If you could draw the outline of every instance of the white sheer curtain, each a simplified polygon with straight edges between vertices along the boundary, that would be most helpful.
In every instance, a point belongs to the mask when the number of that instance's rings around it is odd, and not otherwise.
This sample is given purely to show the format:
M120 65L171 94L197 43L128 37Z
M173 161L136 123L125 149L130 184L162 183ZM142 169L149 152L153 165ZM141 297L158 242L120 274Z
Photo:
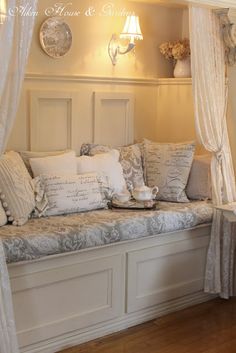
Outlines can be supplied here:
M34 17L30 16L21 16L18 10L16 16L8 16L4 23L0 27L0 53L1 57L0 70L0 154L2 154L6 146L7 140L14 122L18 105L23 78L31 41L34 24ZM0 240L0 353L16 353L19 351L17 341L14 318L10 285L2 241ZM29 0L8 0L8 9L14 9L28 6ZM30 5L32 10L36 10L37 0L31 0Z
M226 123L227 98L227 88L224 46L218 16L211 9L190 6L190 35L193 87L195 114L195 120L196 130L199 140L204 147L213 154L211 165L213 204L218 205L235 201L236 197L235 181L233 167ZM229 280L231 269L225 266L224 261L231 250L224 238L231 236L228 234L224 234L224 229L220 211L215 211L214 213L210 244L208 252L206 271L205 292L218 293L223 297L227 299L232 292L232 284Z

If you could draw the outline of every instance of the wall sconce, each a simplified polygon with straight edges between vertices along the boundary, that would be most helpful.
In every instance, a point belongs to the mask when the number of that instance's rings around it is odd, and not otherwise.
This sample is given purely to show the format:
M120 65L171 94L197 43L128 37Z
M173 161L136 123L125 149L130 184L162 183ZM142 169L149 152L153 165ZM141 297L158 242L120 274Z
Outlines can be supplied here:
M3 24L4 21L6 17L6 1L4 0L0 0L0 25Z
M120 34L120 38L123 39L129 39L129 43L127 47L125 48L121 48L117 42L117 35L113 34L109 43L108 48L108 52L111 59L113 65L116 65L117 59L117 55L120 54L122 55L127 53L131 51L135 46L134 40L142 40L143 38L139 23L139 17L134 15L130 15L132 16L127 16L125 24L122 33Z

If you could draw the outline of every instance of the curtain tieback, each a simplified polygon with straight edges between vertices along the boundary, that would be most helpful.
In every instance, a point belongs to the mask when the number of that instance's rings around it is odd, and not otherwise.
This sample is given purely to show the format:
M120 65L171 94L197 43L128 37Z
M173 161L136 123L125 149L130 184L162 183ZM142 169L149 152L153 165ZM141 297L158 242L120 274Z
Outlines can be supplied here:
M222 150L221 150L217 152L216 151L215 156L219 164L222 164L223 154Z

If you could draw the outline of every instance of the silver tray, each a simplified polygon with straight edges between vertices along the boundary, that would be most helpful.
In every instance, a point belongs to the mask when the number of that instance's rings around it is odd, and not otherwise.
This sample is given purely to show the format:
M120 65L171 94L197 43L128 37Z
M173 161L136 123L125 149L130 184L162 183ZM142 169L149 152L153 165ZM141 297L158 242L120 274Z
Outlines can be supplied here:
M154 210L158 209L158 202L153 200L149 201L140 201L132 200L125 202L121 202L114 200L112 200L108 205L110 209L118 209L137 210Z

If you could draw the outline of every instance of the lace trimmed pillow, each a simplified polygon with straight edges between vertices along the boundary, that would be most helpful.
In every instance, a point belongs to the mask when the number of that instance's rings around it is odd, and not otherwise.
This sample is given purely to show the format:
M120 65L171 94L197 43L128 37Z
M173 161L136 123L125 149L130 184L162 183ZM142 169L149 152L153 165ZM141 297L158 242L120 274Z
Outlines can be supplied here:
M135 144L128 146L119 147L115 148L120 151L120 158L119 160L122 166L124 176L128 190L131 190L136 187L144 185L144 179L142 161L142 156L139 144ZM92 156L100 153L109 152L113 147L103 145L95 144L90 144L89 143L81 145L80 155L88 155Z
M157 197L158 200L177 202L189 202L185 191L193 159L195 148L195 142L187 143L156 143L145 140L143 143L144 165L145 176L147 185L151 187L158 186L159 190Z
M36 207L39 216L43 215L48 216L66 214L81 212L92 210L106 208L108 200L110 196L110 191L107 178L104 177L95 173L87 173L89 174L69 175L42 175L38 177L35 183L39 185L35 187L37 191L36 200Z
M2 204L4 208L9 221L13 223L13 225L22 225L26 223L32 212L35 206L34 193L32 182L32 180L25 166L23 161L18 153L12 151L7 153L0 158L0 197Z

